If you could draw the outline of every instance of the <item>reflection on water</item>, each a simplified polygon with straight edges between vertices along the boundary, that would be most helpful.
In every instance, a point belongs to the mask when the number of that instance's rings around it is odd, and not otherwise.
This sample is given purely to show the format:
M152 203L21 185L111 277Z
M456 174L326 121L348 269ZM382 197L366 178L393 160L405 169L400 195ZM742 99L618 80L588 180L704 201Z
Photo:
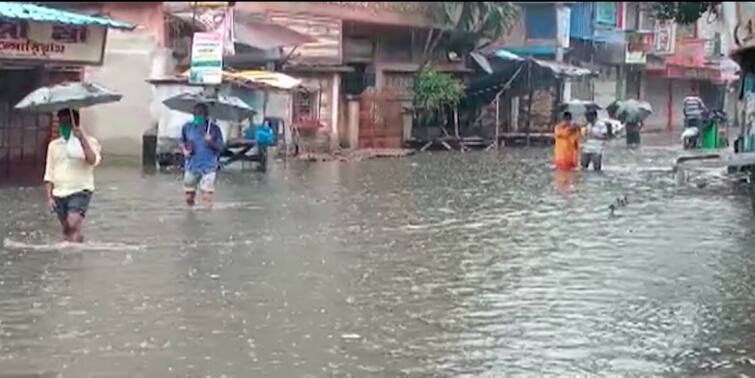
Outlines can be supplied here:
M727 186L678 188L670 168L679 149L653 146L628 152L619 144L609 151L603 172L553 173L548 149L505 150L499 153L423 154L403 160L277 165L267 174L231 172L221 175L214 211L185 210L178 175L145 175L123 168L102 168L88 223L88 246L58 246L56 222L45 211L42 189L3 189L0 196L0 340L0 374L62 374L67 377L89 376L315 376L490 375L494 376L731 375L755 373L755 344L751 339L755 309L752 248L755 242L749 204ZM630 203L609 217L608 205L626 194Z

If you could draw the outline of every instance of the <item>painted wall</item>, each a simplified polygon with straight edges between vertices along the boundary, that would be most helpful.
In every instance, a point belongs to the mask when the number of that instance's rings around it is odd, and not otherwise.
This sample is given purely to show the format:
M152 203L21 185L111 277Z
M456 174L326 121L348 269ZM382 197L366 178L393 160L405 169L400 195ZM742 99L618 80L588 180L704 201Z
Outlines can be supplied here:
M251 11L273 11L303 13L308 13L316 15L336 18L342 20L348 20L391 25L406 25L424 27L432 25L427 13L423 12L424 6L421 2L237 2L236 6L240 9Z
M517 22L513 26L510 32L502 38L499 42L503 43L504 46L512 46L516 47L523 46L554 46L557 44L556 37L545 39L535 39L527 38L525 15L526 10L524 8L528 5L519 3L519 6L522 7L520 16ZM554 16L555 18L555 6L553 6Z
M143 133L159 122L149 111L152 100L152 86L144 80L155 77L162 77L172 71L174 63L169 51L164 48L164 30L162 4L158 2L138 3L109 3L99 3L98 11L107 14L111 17L139 25L136 30L130 32L109 30L104 63L101 67L90 67L86 69L85 78L123 94L123 99L118 103L89 108L82 111L82 124L102 143L104 154L134 156L141 155L141 142Z

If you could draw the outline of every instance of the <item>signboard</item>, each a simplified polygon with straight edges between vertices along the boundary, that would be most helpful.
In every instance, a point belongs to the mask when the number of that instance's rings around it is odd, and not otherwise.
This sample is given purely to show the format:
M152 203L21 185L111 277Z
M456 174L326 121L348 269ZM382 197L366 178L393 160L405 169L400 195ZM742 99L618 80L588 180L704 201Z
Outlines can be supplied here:
M570 21L571 9L566 6L558 6L557 9L557 38L559 47L565 48L569 48L570 34Z
M647 60L647 53L650 48L652 35L643 33L627 33L627 39L625 53L625 63L630 64L646 64Z
M675 47L675 23L667 22L656 21L654 28L654 53L658 55L670 55L674 53Z
M233 8L224 7L226 8L213 8L200 10L196 10L194 14L194 21L200 24L204 27L203 31L218 33L222 35L223 51L225 56L231 56L235 54L234 41L234 13Z
M222 81L222 71L223 65L222 60L223 56L222 43L222 35L218 33L194 33L192 46L189 82L193 84L214 85L219 85Z
M212 2L190 2L190 7L195 8L222 8L227 7L229 6L231 2L214 2L210 1Z
M50 63L67 63L87 65L101 65L103 60L106 37L106 28L97 26L78 26L22 21L0 21L0 59L10 60L35 61Z

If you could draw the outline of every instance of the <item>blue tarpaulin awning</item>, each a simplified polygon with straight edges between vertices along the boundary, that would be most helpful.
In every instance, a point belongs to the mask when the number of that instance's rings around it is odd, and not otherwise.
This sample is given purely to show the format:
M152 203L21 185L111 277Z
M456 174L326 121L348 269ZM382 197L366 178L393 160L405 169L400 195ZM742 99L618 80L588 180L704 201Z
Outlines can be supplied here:
M114 20L109 18L92 16L42 6L30 3L14 2L0 2L0 20L19 20L82 26L99 26L117 29L132 30L136 27L135 25Z
M556 55L557 48L554 46L527 46L513 47L507 46L504 50L517 55L522 56L543 56Z

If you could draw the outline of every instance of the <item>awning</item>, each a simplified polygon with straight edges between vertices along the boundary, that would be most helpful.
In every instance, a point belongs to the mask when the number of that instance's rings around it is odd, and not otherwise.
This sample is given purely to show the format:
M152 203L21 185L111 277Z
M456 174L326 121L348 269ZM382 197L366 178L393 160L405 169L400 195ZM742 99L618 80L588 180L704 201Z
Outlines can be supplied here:
M240 71L232 72L223 70L222 79L224 83L232 84L242 88L257 90L264 90L268 89L279 90L290 90L298 88L302 85L302 80L290 76L279 72L252 70L247 71ZM151 84L169 83L188 83L189 72L188 70L177 76L147 80Z
M307 43L316 42L316 39L293 30L282 25L254 20L242 11L234 10L234 42L243 45L262 50L267 50L276 48L301 45ZM190 12L177 12L170 15L190 25L194 25L202 31L205 31L202 24L193 22L193 14Z
M0 19L11 20L20 20L81 26L101 26L116 29L133 30L136 26L131 24L114 20L109 18L92 16L41 6L35 4L18 2L0 2Z
M562 63L545 61L534 59L531 60L535 62L534 63L544 68L550 69L554 74L555 76L565 78L582 78L596 75L591 71L591 70L566 64Z
M507 51L516 55L525 56L545 56L556 55L557 48L554 46L524 46L512 47L507 46L503 50Z
M591 70L562 63L547 61L531 58L523 58L507 50L510 49L500 49L495 52L495 57L504 61L522 62L526 60L530 60L535 64L543 68L551 70L554 75L558 77L579 78L593 76L594 74Z
M524 95L535 89L551 88L560 81L566 79L580 79L595 76L591 70L566 64L540 60L532 58L523 58L507 51L496 54L489 58L495 72L491 75L478 75L470 80L465 91L469 97L475 97L477 101L487 101L500 91L506 91L513 95Z
M224 74L224 80L226 76L229 81L247 82L253 85L263 85L277 89L290 90L299 87L303 81L285 74L277 72L250 70L248 71L230 72Z
M714 82L718 82L722 81L721 70L717 68L700 66L692 67L674 64L667 64L664 69L654 69L646 70L647 74L651 76L673 79L694 80L705 80Z

